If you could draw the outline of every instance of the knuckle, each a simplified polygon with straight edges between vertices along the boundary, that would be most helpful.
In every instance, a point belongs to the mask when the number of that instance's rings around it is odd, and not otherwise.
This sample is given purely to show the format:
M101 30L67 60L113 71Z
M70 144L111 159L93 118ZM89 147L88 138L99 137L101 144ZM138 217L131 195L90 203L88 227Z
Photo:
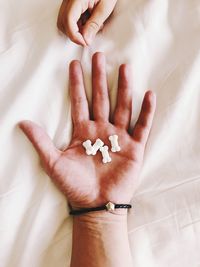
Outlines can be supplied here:
M90 21L88 25L90 27L94 30L97 31L100 29L100 25L96 22L94 21Z
M81 105L79 104L83 103L83 97L79 96L76 96L74 100L74 105Z

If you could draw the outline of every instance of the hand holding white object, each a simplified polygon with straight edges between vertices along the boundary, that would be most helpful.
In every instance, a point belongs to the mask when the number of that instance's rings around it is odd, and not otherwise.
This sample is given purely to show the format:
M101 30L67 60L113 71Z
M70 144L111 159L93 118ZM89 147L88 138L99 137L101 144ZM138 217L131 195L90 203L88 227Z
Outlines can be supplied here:
M47 173L59 188L66 196L73 207L86 208L103 205L109 201L116 203L130 203L139 180L139 175L143 160L144 151L152 124L156 105L156 99L154 93L149 91L145 94L140 114L133 130L130 130L130 124L132 101L132 88L129 69L128 65L122 65L119 70L118 94L116 107L114 113L113 120L109 121L110 115L110 106L108 92L105 64L105 58L103 54L98 53L93 56L92 72L93 102L93 110L91 115L89 111L88 103L85 91L82 70L79 61L73 61L70 66L70 94L72 105L73 133L71 142L67 149L63 151L58 150L54 145L51 140L43 129L34 123L29 121L23 121L19 124L21 128L33 144L38 153ZM112 161L108 164L102 164L102 155L98 152L96 156L86 156L84 147L81 145L85 139L94 140L99 138L107 145L108 136L115 134L119 137L120 145L123 149L118 153L112 153Z

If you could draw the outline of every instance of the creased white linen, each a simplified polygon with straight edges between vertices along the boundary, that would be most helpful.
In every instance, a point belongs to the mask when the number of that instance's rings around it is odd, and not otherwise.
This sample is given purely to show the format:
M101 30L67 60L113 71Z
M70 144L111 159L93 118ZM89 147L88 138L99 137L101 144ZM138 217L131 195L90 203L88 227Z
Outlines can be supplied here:
M68 215L65 198L61 195L41 169L37 155L29 142L16 126L17 122L23 119L30 119L43 126L59 148L65 146L69 143L72 128L68 90L68 64L73 59L80 59L83 63L88 95L91 98L90 78L91 56L95 51L104 51L107 57L109 90L114 106L116 91L118 66L122 63L130 63L133 67L134 89L133 124L138 113L145 90L150 87L157 93L158 103L154 124L148 144L139 187L132 201L134 207L128 218L129 235L134 267L200 267L200 144L199 140L200 122L200 0L119 0L112 18L90 48L80 48L58 33L55 25L60 2L55 0L6 0L0 0L0 148L0 267L54 267L69 266L71 249L71 219Z

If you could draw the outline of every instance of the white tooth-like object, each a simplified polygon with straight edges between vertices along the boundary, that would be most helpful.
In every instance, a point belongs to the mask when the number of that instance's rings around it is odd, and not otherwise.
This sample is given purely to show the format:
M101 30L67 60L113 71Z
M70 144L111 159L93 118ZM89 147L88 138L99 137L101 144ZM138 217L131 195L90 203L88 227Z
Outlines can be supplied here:
M92 155L96 155L97 151L102 147L103 147L104 144L102 140L98 138L92 147L93 151L92 150Z
M111 162L111 158L108 151L108 146L102 146L104 147L100 147L100 149L99 149L102 154L103 159L102 160L103 163L107 163Z
M118 143L118 136L116 135L112 135L108 137L110 138L109 139L111 143L111 147L112 145L111 150L113 152L119 152L121 149Z
M86 151L87 156L88 155L92 155L93 151L93 147L91 141L89 140L87 140L82 143L84 144L82 144Z

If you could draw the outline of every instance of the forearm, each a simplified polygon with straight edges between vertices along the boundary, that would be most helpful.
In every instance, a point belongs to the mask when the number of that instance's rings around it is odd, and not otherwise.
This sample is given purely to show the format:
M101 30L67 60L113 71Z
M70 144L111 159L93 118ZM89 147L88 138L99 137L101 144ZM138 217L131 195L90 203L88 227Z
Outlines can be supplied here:
M118 212L117 214L113 214L106 212L95 212L88 214L80 216L74 217L73 222L73 243L72 250L71 267L115 267L122 267L120 266L132 267L132 263L129 245L127 229L127 211Z

